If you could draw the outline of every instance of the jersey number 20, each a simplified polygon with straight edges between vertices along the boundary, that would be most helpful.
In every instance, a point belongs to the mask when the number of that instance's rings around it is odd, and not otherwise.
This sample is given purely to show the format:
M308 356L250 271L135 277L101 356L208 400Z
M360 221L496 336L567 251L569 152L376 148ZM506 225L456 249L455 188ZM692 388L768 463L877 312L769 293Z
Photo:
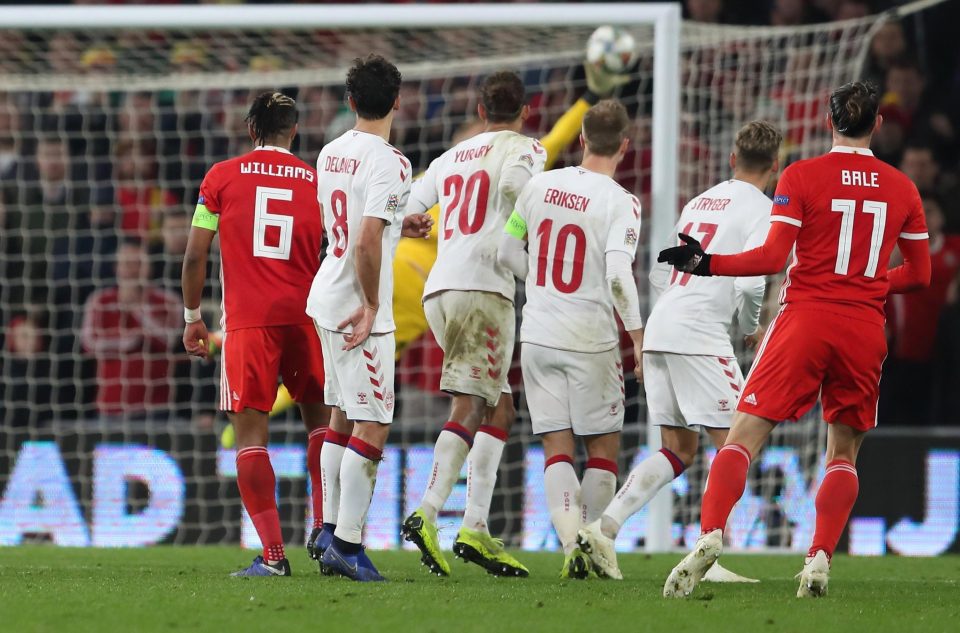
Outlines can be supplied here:
M490 180L488 173L482 169L470 175L466 180L459 174L453 174L445 179L443 187L444 196L454 196L446 208L443 224L443 240L449 240L454 234L454 228L450 226L451 217L458 211L458 218L457 225L462 235L469 235L478 232L484 224L488 203ZM476 195L475 211L471 219L470 215L470 204Z
M293 224L294 220L293 216L271 213L267 210L270 200L292 201L293 190L258 186L255 193L255 223L253 235L253 253L254 257L284 260L289 260L291 252ZM275 227L279 229L279 237L276 245L267 245L266 240L266 232L269 227Z

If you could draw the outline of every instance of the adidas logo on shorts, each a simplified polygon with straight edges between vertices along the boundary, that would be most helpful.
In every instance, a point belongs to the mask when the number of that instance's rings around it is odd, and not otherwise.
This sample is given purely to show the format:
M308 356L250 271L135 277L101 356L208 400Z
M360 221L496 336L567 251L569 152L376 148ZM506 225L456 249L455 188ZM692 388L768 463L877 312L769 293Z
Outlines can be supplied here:
M751 393L744 398L744 402L747 404L753 405L757 405L758 404L757 399L754 393Z

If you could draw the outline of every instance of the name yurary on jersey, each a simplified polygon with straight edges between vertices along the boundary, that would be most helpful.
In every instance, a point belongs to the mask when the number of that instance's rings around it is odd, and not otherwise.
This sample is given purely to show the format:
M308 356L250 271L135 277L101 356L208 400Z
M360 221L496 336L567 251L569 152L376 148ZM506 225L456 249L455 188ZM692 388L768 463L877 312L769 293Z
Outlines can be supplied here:
M479 159L484 157L491 151L492 147L491 144L476 148L472 148L456 151L454 162L467 162Z
M311 169L299 166L274 164L253 161L249 162L240 162L240 174L253 174L277 177L302 179L312 183L315 179L314 173Z
M585 212L590 201L590 198L585 196L568 192L553 188L548 188L545 193L544 200L545 203L574 211Z

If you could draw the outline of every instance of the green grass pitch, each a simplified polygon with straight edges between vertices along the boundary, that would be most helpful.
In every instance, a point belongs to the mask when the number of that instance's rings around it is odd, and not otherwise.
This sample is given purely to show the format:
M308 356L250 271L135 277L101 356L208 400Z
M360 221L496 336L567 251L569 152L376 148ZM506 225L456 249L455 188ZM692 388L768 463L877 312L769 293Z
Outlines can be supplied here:
M246 631L442 633L670 631L738 632L884 633L960 631L960 556L920 559L836 557L828 598L798 601L795 595L800 556L725 556L727 568L762 579L759 585L701 585L693 599L667 601L660 596L663 580L679 555L623 555L620 560L626 581L559 581L561 559L558 553L522 554L532 573L528 579L492 578L476 567L457 562L449 579L430 576L411 552L371 552L371 556L391 583L363 584L321 576L301 548L290 549L293 578L233 579L226 574L249 562L253 554L229 547L158 547L145 549L103 550L27 546L0 549L0 630L13 633L43 632Z

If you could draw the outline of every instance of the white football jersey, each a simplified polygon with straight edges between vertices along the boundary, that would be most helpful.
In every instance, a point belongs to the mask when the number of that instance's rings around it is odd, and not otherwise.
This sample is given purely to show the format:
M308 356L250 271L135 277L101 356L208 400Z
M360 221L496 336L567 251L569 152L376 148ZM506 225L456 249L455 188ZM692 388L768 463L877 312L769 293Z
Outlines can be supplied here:
M516 212L527 224L529 271L526 280L526 303L523 308L520 341L547 347L578 352L599 352L611 349L618 344L619 338L612 297L606 279L606 252L621 251L635 257L640 228L640 201L608 177L579 167L568 167L536 175L526 186L517 202Z
M354 258L354 242L363 217L380 218L388 223L383 234L379 297L380 306L371 333L380 334L391 332L395 329L392 306L393 284L393 257L399 238L412 178L410 162L400 152L378 136L361 131L351 130L323 147L317 160L318 192L328 244L325 256L313 282L307 303L307 312L320 327L334 331L362 302L361 290L356 276Z
M729 357L734 356L729 331L738 303L737 283L763 283L763 278L701 277L678 272L664 264L658 264L651 273L651 285L664 286L647 321L644 336L644 351L651 351ZM699 240L706 253L714 254L735 254L763 245L768 231L772 202L761 190L751 184L738 180L728 180L717 185L694 198L684 207L674 233L685 233Z
M515 283L513 274L497 263L497 250L503 229L513 210L513 204L499 190L501 177L509 168L520 167L535 175L543 171L547 154L538 141L511 131L483 132L458 144L433 161L422 177L414 183L410 204L412 210L427 209L439 202L438 254L425 285L424 297L446 290L486 291L500 294L510 301L514 301Z

